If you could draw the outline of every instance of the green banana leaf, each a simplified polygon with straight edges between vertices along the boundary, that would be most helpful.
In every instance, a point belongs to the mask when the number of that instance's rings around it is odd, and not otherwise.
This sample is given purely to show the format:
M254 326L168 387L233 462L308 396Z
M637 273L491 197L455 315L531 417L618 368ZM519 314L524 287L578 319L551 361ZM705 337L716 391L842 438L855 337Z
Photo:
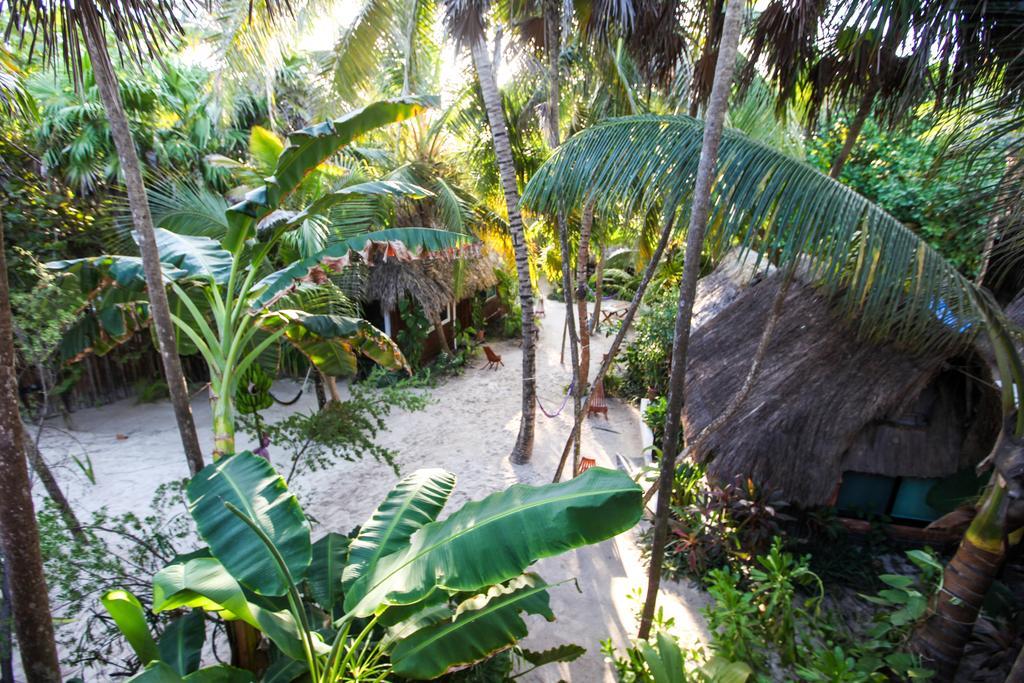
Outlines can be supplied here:
M420 630L398 643L390 655L394 673L404 677L419 680L433 679L455 668L474 663L510 646L528 634L528 628L519 613L523 611L529 614L542 615L551 622L555 618L549 607L548 585L536 574L526 574L502 586L494 586L485 593L468 600L458 607L454 620L433 625Z
M333 376L353 376L357 370L357 361L360 354L389 370L398 371L402 370L409 371L409 367L396 343L366 320L337 315L312 315L299 310L276 310L259 315L257 324L268 332L275 332L284 327L284 337L324 373Z
M369 196L409 197L415 199L432 196L432 192L415 184L396 180L375 180L355 184L324 194L312 202L304 209L298 212L276 211L268 215L266 219L259 222L256 229L256 238L265 241L271 234L293 230L310 217L322 214L333 207L354 199ZM276 220L271 220L273 216L278 216Z
M308 665L304 662L286 658L279 658L268 667L261 679L261 683L291 683L303 676L308 674Z
M295 583L302 580L311 561L311 545L308 523L298 502L269 462L248 452L225 457L201 470L189 483L187 489L190 512L212 553L241 584L259 595L278 596L286 594L289 589L289 578L284 576L273 554L256 532L235 515L226 505L232 504L274 544Z
M112 590L105 593L101 598L101 602L129 643L135 653L144 665L160 659L160 651L150 632L143 607L135 596L125 590Z
M254 603L239 584L215 557L192 556L187 558L181 558L157 573L154 579L154 613L187 607L215 612L227 620L242 620L267 634L284 654L295 659L304 659L300 630L287 610L268 609ZM329 649L318 634L314 634L314 646L318 652L326 653Z
M455 591L474 591L518 577L535 561L585 545L602 541L630 528L639 520L642 510L641 489L626 473L596 467L569 481L537 487L517 485L467 504L443 521L428 524L412 535L406 548L382 558L345 593L345 611L355 616L367 616L387 605L414 604L437 588Z
M85 315L80 317L65 332L61 338L59 349L60 360L65 363L76 363L91 354L102 356L132 338L135 333L146 328L149 323L149 310L147 302L131 302L129 303L97 304L96 315ZM111 294L118 290L110 290Z
M171 666L163 662L154 662L143 671L127 680L136 683L254 683L254 678L250 672L226 665L219 665L202 669L191 673L183 677L176 672Z
M172 621L166 628L160 638L158 643L160 659L168 664L179 674L183 676L193 672L199 668L203 646L205 641L205 618L204 613L201 609L197 609Z
M118 255L101 255L92 257L51 261L43 264L48 270L65 273L75 276L74 283L78 285L80 292L87 296L95 290L112 283L120 287L135 287L141 289L146 285L142 261L141 257ZM166 263L161 263L165 284L186 278L190 273Z
M240 619L258 628L259 624L254 612L241 587L216 558L207 556L176 560L157 573L153 579L153 612L157 613L187 607L198 608L217 613L223 618L229 620Z
M330 613L342 597L342 575L348 555L351 538L331 531L312 545L312 560L306 578L312 596L323 609Z
M557 662L570 662L574 661L586 653L586 649L579 645L570 643L558 646L541 651L535 651L523 648L521 652L523 659L530 663L535 667L538 667Z
M347 563L342 576L342 587L346 590L382 557L397 551L407 544L413 533L428 523L435 521L448 499L456 483L455 475L440 469L421 469L403 478L362 526L358 535L352 542Z
M376 128L413 117L436 104L436 98L405 97L396 99L376 102L338 118L307 127L288 135L288 143L279 157L273 174L265 185L249 192L243 201L231 207L228 212L229 231L222 245L231 252L251 237L256 222L280 206L283 200L296 189L306 175L356 138Z
M232 254L226 250L215 240L208 237L179 234L163 228L156 228L154 231L161 262L187 273L187 277L209 280L222 285L228 283L233 261Z
M403 640L419 630L441 622L450 621L454 612L453 608L449 605L450 597L447 592L438 590L433 592L420 602L410 605L392 606L382 616L379 623L387 628L382 643L382 647L388 647Z
M258 295L251 303L251 309L256 310L264 309L291 291L300 283L320 281L326 275L325 271L338 272L350 264L353 256L358 255L363 262L370 262L376 254L402 261L435 257L453 257L471 247L475 242L471 236L453 232L423 227L403 227L386 229L355 236L331 245L310 257L294 263L263 278L253 289Z

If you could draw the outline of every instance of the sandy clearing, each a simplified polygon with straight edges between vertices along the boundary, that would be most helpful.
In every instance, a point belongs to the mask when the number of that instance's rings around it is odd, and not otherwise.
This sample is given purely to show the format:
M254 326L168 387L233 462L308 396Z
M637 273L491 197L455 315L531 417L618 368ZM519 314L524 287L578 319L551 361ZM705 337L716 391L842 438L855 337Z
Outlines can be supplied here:
M528 465L512 466L507 457L516 436L519 421L521 349L512 341L492 343L506 365L497 371L482 370L483 360L477 360L471 369L431 390L432 403L423 412L394 412L389 430L378 438L381 444L399 451L398 464L403 473L422 467L442 467L458 475L458 484L447 509L451 510L515 483L549 483L571 421L571 407L554 420L538 412L534 458ZM41 447L51 462L66 462L69 452L89 451L98 483L92 486L74 467L58 466L58 476L75 508L86 512L105 505L112 512L145 511L158 484L188 475L169 403L138 405L130 400L73 414L73 430L47 429ZM553 624L530 616L530 634L523 644L532 649L547 649L567 642L586 646L588 654L569 665L550 665L522 677L527 681L614 681L614 677L599 651L600 641L609 637L621 647L636 630L634 615L639 606L629 595L646 584L645 569L633 531L598 545L539 562L536 568L549 583L574 578L582 594L570 582L552 590L552 607L558 618ZM364 520L398 479L386 466L368 460L338 463L327 470L304 475L292 485L307 511L319 521L315 536L330 530L346 532ZM635 407L610 399L609 419L589 419L583 431L583 452L603 466L614 467L617 452L641 464L639 413ZM571 379L570 365L558 363L565 306L547 300L538 350L538 392L547 410L556 410ZM661 602L667 614L675 618L677 635L687 644L700 639L705 629L698 610L705 604L705 594L692 587L671 582L664 587ZM212 445L208 403L202 395L193 398L193 411L205 449ZM295 406L275 406L264 414L271 421L295 410L310 410L316 403L311 390ZM599 334L592 339L592 356L597 362L611 340ZM279 381L274 392L281 397L293 397L298 384ZM242 438L238 447L253 446Z

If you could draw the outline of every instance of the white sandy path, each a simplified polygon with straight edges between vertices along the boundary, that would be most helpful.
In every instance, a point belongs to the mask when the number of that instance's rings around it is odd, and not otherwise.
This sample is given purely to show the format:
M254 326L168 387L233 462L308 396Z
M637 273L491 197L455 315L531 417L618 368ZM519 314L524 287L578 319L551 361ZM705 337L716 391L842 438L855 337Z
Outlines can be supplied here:
M378 438L381 444L399 451L398 464L404 473L423 467L441 467L458 474L458 484L446 510L450 511L517 482L540 484L549 482L571 422L571 405L555 420L538 413L534 457L530 465L512 466L507 457L516 436L519 421L521 350L514 342L492 343L506 365L495 372L482 369L483 362L430 391L433 402L422 412L392 414L390 429ZM582 594L570 582L552 590L552 606L558 620L550 624L537 617L529 617L530 634L524 644L532 649L545 649L566 643L577 643L587 648L587 655L569 665L549 665L520 679L530 681L614 681L614 676L599 651L599 642L609 636L621 647L635 634L635 613L639 605L627 596L646 584L646 574L633 531L603 543L542 561L535 568L550 582L575 578ZM156 485L188 475L170 408L166 402L144 405L123 401L106 407L74 413L75 432L46 431L42 449L51 461L65 460L69 452L89 451L98 481L94 487L72 468L62 467L57 472L76 509L89 510L106 505L112 512L145 511ZM293 485L306 510L320 522L315 535L331 530L345 532L365 520L398 479L391 470L371 460L339 463L326 471L305 475ZM584 455L595 458L601 466L614 467L617 452L640 464L639 414L635 407L610 399L609 420L589 419L583 433ZM548 411L556 410L571 378L571 368L558 362L565 306L547 300L538 354L538 392ZM675 620L677 634L688 644L700 639L705 630L699 612L705 596L694 588L669 582L660 603ZM194 398L193 409L205 448L212 444L208 403L202 396ZM311 390L293 407L276 406L265 415L270 421L290 411L315 406ZM611 339L598 335L591 339L595 368ZM280 381L275 390L280 397L293 396L297 385Z

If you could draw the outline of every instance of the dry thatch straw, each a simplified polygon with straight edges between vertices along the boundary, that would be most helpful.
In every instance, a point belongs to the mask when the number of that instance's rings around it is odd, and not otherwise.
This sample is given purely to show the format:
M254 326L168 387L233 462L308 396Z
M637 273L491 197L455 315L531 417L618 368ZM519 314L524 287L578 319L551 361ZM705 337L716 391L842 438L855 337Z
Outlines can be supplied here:
M709 475L722 482L742 476L792 502L804 505L827 504L845 470L892 476L941 477L978 462L988 454L999 428L1000 403L989 368L974 351L958 357L912 354L893 345L863 341L825 295L798 277L792 284L757 380L733 419L703 442L695 458L708 464ZM687 435L696 435L723 410L743 383L782 278L781 272L755 275L747 270L733 266L733 272L716 271L704 281L697 308L706 312L690 340L684 423Z
M495 264L490 252L486 251L479 255L456 260L378 261L369 268L369 275L364 295L365 301L379 301L382 310L397 310L399 302L406 296L413 298L425 311L441 311L445 306L496 284Z

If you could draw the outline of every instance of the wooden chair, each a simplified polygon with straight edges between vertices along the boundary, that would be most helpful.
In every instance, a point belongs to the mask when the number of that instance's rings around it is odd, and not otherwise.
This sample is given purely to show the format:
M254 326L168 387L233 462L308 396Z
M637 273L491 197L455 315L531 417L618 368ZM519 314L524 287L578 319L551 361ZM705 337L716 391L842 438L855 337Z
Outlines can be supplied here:
M603 414L606 420L608 419L608 408L603 387L603 381L596 383L593 389L593 397L588 408L588 418L597 414Z
M485 330L481 329L476 332L475 341L476 345L482 345L485 340Z
M576 472L575 476L579 476L584 472L593 467L596 466L596 460L591 458L585 457L581 457L577 472Z
M503 363L501 355L495 353L491 347L485 345L483 348L487 361L486 369L492 369L497 370L498 366L503 366Z

